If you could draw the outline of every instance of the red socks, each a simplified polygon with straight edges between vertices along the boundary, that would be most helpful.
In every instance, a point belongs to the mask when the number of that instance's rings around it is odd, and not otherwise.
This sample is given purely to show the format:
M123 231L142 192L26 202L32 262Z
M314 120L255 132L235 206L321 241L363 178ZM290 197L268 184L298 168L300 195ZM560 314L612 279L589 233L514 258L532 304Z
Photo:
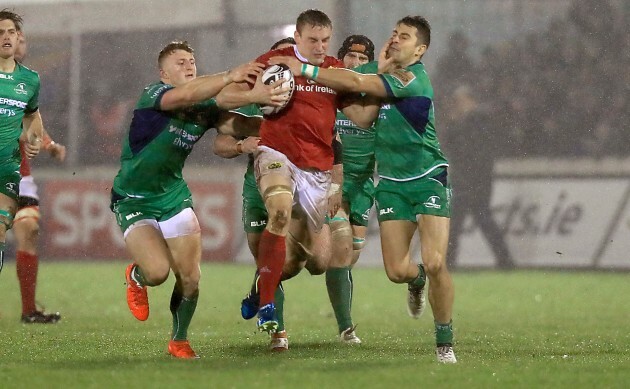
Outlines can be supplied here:
M35 293L38 268L38 256L22 251L16 251L16 262L17 276L19 281L22 300L22 314L26 315L32 313L36 310L35 299Z
M260 307L272 302L274 302L274 297L275 291L280 281L285 260L286 252L285 237L274 234L265 229L261 237L259 248L258 268L260 276L259 282L260 298Z

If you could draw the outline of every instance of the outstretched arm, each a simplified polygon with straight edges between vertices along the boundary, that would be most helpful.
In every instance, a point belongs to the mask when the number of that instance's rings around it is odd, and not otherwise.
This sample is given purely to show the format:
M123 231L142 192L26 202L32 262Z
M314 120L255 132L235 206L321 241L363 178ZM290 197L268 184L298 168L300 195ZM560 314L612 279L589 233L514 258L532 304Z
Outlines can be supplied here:
M216 98L217 105L221 108L226 110L233 109L250 104L255 104L275 106L282 106L289 97L288 93L289 87L280 87L285 80L281 79L268 85L263 84L259 76L251 89L246 83L235 83L222 89Z
M219 73L213 75L201 76L183 85L171 89L165 92L160 102L160 109L167 111L174 110L201 102L214 97L227 85L232 83L247 82L253 82L265 66L259 63L246 63L226 72Z
M323 68L300 62L297 58L276 56L271 58L269 64L276 64L283 63L289 66L292 72L296 75L301 75L316 81L321 84L327 86L340 92L345 92L366 93L374 96L383 98L387 97L387 91L383 82L378 75L366 74L361 74L348 69L334 68Z
M340 108L344 114L358 126L362 128L367 128L371 127L378 116L380 110L381 102L380 98L368 95L362 96L355 94L349 94L343 98Z

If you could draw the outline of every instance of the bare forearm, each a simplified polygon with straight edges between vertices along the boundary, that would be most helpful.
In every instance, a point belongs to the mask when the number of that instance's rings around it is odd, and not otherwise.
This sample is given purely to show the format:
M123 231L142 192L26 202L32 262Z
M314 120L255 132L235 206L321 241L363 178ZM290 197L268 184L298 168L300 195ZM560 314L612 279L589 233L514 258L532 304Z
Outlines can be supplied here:
M214 153L220 157L230 159L235 157L241 154L238 149L238 140L230 135L218 134L214 140L213 149Z
M23 121L23 132L25 133L27 141L31 142L31 139L37 139L42 140L44 136L44 130L41 115L39 111L36 111L32 113L24 116Z

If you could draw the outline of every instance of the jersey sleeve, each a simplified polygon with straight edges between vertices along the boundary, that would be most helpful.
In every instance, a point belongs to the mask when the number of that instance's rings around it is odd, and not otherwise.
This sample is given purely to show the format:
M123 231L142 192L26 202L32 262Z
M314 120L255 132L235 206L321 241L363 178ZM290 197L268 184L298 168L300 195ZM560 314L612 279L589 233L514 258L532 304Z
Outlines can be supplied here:
M160 83L156 83L150 85L145 88L140 99L136 108L138 109L149 108L160 110L160 106L161 100L164 94L169 90L173 89L175 87L168 84Z
M399 69L391 73L379 74L379 76L383 81L389 97L403 98L410 97L418 97L423 96L431 99L432 91L427 77L422 77L422 74L418 75L413 71L408 68L404 69Z
M242 116L249 117L263 117L263 114L261 110L260 111L260 106L256 104L251 104L232 110L230 110L230 112L238 114Z
M39 75L37 75L34 80L33 93L31 97L28 102L24 111L25 114L29 114L34 112L38 110L38 100L40 89L40 79Z

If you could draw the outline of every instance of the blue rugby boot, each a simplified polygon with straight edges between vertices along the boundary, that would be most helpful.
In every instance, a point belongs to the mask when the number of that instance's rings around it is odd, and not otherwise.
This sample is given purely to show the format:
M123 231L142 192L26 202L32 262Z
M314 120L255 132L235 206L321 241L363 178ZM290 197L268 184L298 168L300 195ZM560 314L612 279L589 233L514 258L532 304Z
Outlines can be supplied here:
M260 297L258 287L258 281L260 277L258 270L256 270L254 280L251 288L249 292L241 302L241 314L243 319L247 320L251 319L256 316L258 312L260 303Z
M274 333L277 331L278 326L278 322L275 313L275 307L274 303L269 303L260 308L258 312L258 316L257 327L261 332Z

